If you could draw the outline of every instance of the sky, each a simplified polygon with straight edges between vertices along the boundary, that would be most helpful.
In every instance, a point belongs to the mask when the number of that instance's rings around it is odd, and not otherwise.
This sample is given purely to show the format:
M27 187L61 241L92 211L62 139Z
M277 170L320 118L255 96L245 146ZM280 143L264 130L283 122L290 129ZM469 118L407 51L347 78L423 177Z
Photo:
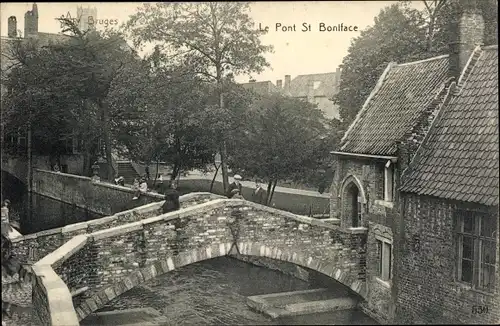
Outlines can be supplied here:
M274 46L274 52L264 55L272 67L259 74L250 75L258 81L271 80L274 84L277 79L284 79L284 75L291 75L292 79L298 75L319 73L334 72L341 63L347 52L353 38L359 36L361 30L374 23L374 19L382 8L390 5L396 1L330 1L326 2L310 1L288 2L255 2L250 5L251 10L249 14L255 23L255 28L269 28L269 32L261 38L263 44ZM93 7L97 8L97 19L101 22L115 20L120 24L128 20L128 16L134 13L141 3L137 2L108 3L93 2L69 3L61 2L59 3L38 3L39 19L39 32L56 33L60 32L60 23L55 19L62 15L67 16L68 12L75 18L77 5ZM0 7L0 36L7 36L7 18L16 15L18 30L24 31L24 13L32 8L32 3L9 3L1 2ZM337 26L341 23L352 31L319 31L322 23L326 26ZM250 76L236 76L236 82L247 82ZM420 7L422 1L416 1L413 7ZM310 30L302 31L304 24L310 26ZM282 31L283 26L288 30ZM295 31L291 30L295 24Z

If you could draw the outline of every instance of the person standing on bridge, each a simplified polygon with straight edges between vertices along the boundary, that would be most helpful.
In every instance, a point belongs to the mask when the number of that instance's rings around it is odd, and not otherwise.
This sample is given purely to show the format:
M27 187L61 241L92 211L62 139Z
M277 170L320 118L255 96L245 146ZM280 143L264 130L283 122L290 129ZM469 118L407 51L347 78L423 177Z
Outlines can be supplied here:
M265 204L266 199L267 191L263 189L260 183L261 182L257 180L255 183L256 188L255 189L252 195L252 201L259 204L265 205L266 203Z
M1 211L1 220L2 226L4 222L5 223L9 224L9 212L10 200L6 199L2 204Z
M240 194L242 193L242 185L240 181L242 180L242 177L238 174L234 175L234 180L229 186L227 192L227 196L228 198L232 198L235 193L233 193L233 190L237 189Z
M164 197L165 195L165 201L162 207L162 212L163 214L174 211L180 209L179 193L177 189L177 182L174 180L172 180L169 186L170 187L165 190Z

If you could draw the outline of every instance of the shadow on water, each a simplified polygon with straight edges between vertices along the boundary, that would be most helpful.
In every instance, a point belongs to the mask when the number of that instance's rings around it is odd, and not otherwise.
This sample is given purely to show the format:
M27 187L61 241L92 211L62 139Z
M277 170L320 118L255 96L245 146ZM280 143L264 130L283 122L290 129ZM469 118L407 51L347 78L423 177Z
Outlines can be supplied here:
M2 172L2 201L8 198L11 202L11 206L9 210L9 216L10 220L20 222L21 234L29 234L55 228L62 227L69 224L92 220L103 216L78 207L40 195L28 192L26 186L18 180Z
M289 317L273 320L249 308L246 303L247 296L259 295L280 292L295 291L318 288L317 284L308 283L297 278L263 267L257 266L228 257L222 257L186 266L158 277L132 289L111 301L99 312L152 307L168 318L168 322L162 325L316 325L320 324L329 325L345 325L378 324L359 310L349 310ZM345 294L345 289L343 285L338 284L330 289ZM91 318L82 321L81 325L92 325Z

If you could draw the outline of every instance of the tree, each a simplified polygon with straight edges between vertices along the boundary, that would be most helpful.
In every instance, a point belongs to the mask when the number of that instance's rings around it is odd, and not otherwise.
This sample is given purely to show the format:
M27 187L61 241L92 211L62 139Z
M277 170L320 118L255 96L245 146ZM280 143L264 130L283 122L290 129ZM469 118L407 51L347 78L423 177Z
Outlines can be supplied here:
M31 44L30 41L16 43L14 47L14 58L18 66L8 75L6 84L13 90L8 97L9 123L13 129L26 125L31 126L31 121L38 121L33 126L33 138L46 147L40 145L52 154L59 155L60 139L64 136L76 137L83 140L87 172L98 151L96 144L98 139L104 139L108 164L108 180L113 178L111 151L112 147L111 136L111 128L113 124L113 117L109 107L109 94L114 82L120 78L126 79L123 73L128 71L122 68L138 59L127 49L120 35L112 32L99 33L95 32L82 33L70 19L59 19L66 28L62 31L71 33L64 41L46 44ZM29 117L28 121L23 117Z
M255 28L252 19L248 16L249 4L239 2L227 3L214 2L210 3L172 3L144 4L130 19L124 27L132 36L136 45L152 42L158 42L164 52L169 53L183 61L187 57L197 73L208 81L215 82L218 101L219 110L225 113L221 115L222 119L231 117L230 108L224 105L224 80L229 73L235 74L259 72L269 65L263 56L265 52L269 51L273 48L261 44L259 36L266 33ZM216 140L219 144L222 162L223 179L224 189L227 188L228 181L226 161L226 129L222 129L218 132ZM226 121L226 125L232 125L231 121Z
M156 51L147 60L150 71L139 82L142 86L138 85L135 89L140 91L135 94L134 105L140 108L140 118L134 124L132 129L128 126L122 126L123 130L128 132L125 137L120 138L122 144L129 149L129 153L133 159L145 161L148 165L153 160L157 162L162 161L172 165L171 179L176 179L182 171L193 169L204 169L208 163L212 160L213 152L209 135L207 131L210 127L206 120L212 115L208 85L191 71L191 66L186 64L170 65L166 64L160 53Z
M351 123L375 86L379 77L390 62L406 62L424 59L448 53L450 36L450 23L458 17L466 4L462 1L438 0L425 0L423 12L410 7L410 1L402 1L383 9L375 19L375 24L361 32L360 36L354 39L350 46L341 66L342 70L339 92L333 98L334 102L339 105L340 113L344 129ZM497 18L498 6L495 0L475 1L475 3L482 13L485 21L485 44L497 44Z
M325 153L324 143L327 132L325 125L325 119L322 112L309 103L277 94L262 97L253 109L251 121L247 120L245 128L236 135L231 143L231 165L244 171L245 175L265 179L268 183L268 196L266 200L267 205L271 202L274 191L278 181L287 179L291 177L301 177L307 169L317 169Z
M342 73L339 92L334 98L335 103L339 105L340 115L345 128L352 122L376 83L385 68L392 61L402 62L424 58L422 54L425 47L425 31L421 27L422 22L417 12L404 10L397 3L381 10L380 14L375 19L375 24L360 33L360 36L354 39L349 47L348 54L343 60L342 67Z

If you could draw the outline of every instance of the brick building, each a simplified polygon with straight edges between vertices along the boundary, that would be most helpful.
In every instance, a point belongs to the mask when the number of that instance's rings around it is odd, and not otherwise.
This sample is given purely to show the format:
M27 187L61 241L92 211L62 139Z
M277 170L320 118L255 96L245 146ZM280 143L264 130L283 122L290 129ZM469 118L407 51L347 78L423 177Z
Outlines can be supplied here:
M353 123L342 139L340 151L334 153L334 181L331 188L332 196L330 211L340 220L341 228L349 230L364 228L368 230L367 242L366 277L368 290L367 311L375 315L379 320L387 322L394 318L395 300L393 293L394 255L393 251L394 231L398 221L399 187L401 173L406 166L399 144L410 138L418 145L438 109L446 100L451 84L448 75L448 56L441 56L421 61L400 64L390 63Z
M343 137L340 150L333 153L335 174L332 188L331 213L345 230L367 230L366 278L368 298L363 310L382 322L423 323L490 323L499 321L498 226L498 51L496 46L476 48L482 42L483 20L475 10L466 6L463 14L454 26L449 54L420 61L401 64L389 64L351 126Z
M461 78L459 85L449 104L440 111L429 132L402 178L402 214L401 227L403 242L401 249L399 287L397 292L399 316L401 323L475 323L500 324L499 227L498 204L499 200L498 75L498 45L486 47L478 47L474 52Z

